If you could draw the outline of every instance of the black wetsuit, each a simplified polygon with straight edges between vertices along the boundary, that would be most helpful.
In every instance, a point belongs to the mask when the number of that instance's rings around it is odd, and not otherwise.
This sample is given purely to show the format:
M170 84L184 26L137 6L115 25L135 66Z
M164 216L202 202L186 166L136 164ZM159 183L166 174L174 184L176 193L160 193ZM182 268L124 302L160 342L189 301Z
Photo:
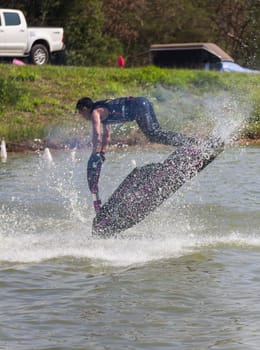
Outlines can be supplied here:
M193 138L176 132L164 130L161 128L156 116L151 102L144 97L123 97L110 100L97 101L92 107L92 111L97 108L104 107L109 110L109 115L101 121L103 125L109 124L129 122L135 120L142 131L151 142L154 142L168 145L179 146L188 143L194 143L197 141Z

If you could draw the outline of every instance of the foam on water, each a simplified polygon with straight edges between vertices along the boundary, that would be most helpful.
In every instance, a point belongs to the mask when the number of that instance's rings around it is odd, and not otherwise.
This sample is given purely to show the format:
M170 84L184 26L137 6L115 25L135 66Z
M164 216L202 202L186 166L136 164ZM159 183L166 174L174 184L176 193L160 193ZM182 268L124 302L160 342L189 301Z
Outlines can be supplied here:
M193 225L183 217L176 218L163 224L157 223L152 214L148 225L144 223L135 227L116 238L104 239L95 239L91 237L91 216L84 223L74 218L62 219L48 219L48 221L41 219L35 222L35 218L28 215L20 215L16 212L11 213L2 208L0 216L1 221L0 236L0 251L1 261L12 263L28 263L39 262L47 260L68 257L78 259L88 259L94 265L126 266L140 264L163 259L176 258L199 251L205 248L213 248L222 245L229 245L243 247L253 247L260 248L260 238L255 231L249 234L242 232L221 232L212 234L209 227L202 227L203 223L194 221Z

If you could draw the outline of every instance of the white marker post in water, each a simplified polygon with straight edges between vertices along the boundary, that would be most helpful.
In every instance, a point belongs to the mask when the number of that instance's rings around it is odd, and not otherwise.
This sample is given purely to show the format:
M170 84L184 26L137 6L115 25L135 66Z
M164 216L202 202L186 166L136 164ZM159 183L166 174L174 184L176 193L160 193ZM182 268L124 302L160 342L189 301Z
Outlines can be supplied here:
M7 153L5 140L3 138L1 142L1 146L0 157L2 162L6 162L7 158Z
M49 148L46 147L44 150L43 154L43 158L44 160L49 162L52 163L53 161L52 155L49 149Z

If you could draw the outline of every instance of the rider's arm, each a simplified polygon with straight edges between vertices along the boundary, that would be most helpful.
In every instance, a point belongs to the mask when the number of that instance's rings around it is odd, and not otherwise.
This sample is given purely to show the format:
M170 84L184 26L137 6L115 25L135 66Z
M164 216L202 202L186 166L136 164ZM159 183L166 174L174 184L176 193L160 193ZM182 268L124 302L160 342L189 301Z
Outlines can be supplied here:
M109 125L103 125L103 131L101 136L101 114L99 114L103 111L98 109L92 112L92 124L93 128L92 145L93 145L92 152L94 154L98 152L103 152L104 154L107 150L110 141L111 129Z
M99 152L100 152L101 144L101 119L100 114L97 109L92 112L92 125L93 129L92 140L92 152L93 154Z
M111 129L109 125L103 125L103 130L102 141L101 148L100 152L105 153L106 153L108 146L110 141Z

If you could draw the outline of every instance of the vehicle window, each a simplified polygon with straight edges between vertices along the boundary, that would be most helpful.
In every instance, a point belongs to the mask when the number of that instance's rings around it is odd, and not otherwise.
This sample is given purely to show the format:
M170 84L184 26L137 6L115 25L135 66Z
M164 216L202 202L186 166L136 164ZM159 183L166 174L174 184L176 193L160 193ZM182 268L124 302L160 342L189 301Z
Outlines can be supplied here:
M21 24L19 15L16 13L9 12L5 12L4 14L5 22L6 26L12 26L19 25Z
M210 63L210 70L215 70L219 71L222 70L222 63L220 62L213 62L215 63Z

